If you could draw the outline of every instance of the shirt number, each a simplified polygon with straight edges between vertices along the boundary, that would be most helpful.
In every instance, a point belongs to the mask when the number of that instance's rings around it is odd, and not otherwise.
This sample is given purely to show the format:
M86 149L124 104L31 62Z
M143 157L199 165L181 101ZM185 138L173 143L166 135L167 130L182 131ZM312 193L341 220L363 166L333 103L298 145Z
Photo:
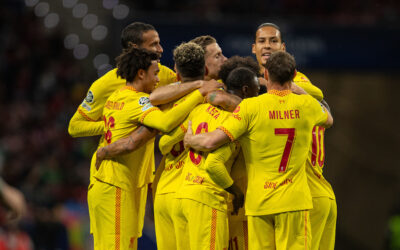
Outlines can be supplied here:
M190 160L196 165L197 165L201 162L202 156L201 154L196 155L192 149L190 149L189 156L190 156ZM208 132L208 124L207 122L203 122L199 124L196 130L195 134L206 133Z
M108 120L108 122L106 116L103 116L103 119L105 123L105 127L106 131L105 136L105 140L106 140L108 144L110 144L112 139L112 134L111 129L115 127L115 121L114 117L110 116Z
M294 140L295 140L295 128L276 128L275 131L275 135L286 135L288 136L282 157L279 167L279 172L284 172L286 171L289 160L291 153L292 148Z
M311 160L312 166L316 167L316 163L318 159L318 165L322 168L324 164L325 156L324 134L325 129L326 128L314 126L312 133L312 153Z

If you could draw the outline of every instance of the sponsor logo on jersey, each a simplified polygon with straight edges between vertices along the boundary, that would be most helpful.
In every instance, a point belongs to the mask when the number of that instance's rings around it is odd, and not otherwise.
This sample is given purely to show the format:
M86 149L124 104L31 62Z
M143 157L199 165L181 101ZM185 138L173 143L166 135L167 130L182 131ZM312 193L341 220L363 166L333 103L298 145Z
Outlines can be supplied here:
M139 105L143 106L150 103L150 101L148 97L140 97L139 101Z
M83 102L81 106L86 110L89 111L91 111L91 106L84 102Z
M90 90L89 90L85 99L86 102L88 103L92 103L94 99L94 96L92 91Z

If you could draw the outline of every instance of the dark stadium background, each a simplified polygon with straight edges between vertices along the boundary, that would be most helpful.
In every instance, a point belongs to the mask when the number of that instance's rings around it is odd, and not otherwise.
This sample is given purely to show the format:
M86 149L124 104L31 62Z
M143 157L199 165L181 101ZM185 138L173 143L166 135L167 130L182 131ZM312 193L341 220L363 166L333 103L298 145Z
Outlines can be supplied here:
M326 132L326 177L331 183L337 196L338 212L336 249L387 249L390 241L389 218L400 213L399 114L398 96L400 91L399 75L400 71L400 2L395 0L346 0L328 1L306 0L204 0L158 0L136 1L114 0L0 0L0 118L0 163L1 175L7 182L23 191L29 205L29 215L17 226L3 226L0 235L11 235L19 230L28 234L37 249L90 249L89 222L86 204L86 192L89 176L89 161L99 138L72 139L67 132L68 123L91 83L114 65L114 59L120 51L119 36L123 27L133 21L141 21L153 24L159 32L164 50L162 64L173 66L171 52L175 46L196 36L207 34L215 36L227 57L235 55L250 55L255 29L261 22L273 22L281 26L288 51L295 55L299 70L307 75L315 85L321 88L333 111L335 125ZM146 221L144 235L139 244L139 249L155 249L152 216L149 211Z

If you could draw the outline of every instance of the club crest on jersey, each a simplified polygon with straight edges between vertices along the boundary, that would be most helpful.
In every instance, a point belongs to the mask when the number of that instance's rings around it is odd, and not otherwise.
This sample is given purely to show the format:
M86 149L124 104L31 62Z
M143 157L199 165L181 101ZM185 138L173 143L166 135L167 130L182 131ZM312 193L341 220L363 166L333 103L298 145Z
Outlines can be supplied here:
M237 106L233 112L234 113L238 113L240 110L240 106Z
M92 103L94 99L94 96L91 90L89 90L85 99L86 102L88 103Z
M150 101L148 97L141 97L139 100L139 105L143 106L150 103Z

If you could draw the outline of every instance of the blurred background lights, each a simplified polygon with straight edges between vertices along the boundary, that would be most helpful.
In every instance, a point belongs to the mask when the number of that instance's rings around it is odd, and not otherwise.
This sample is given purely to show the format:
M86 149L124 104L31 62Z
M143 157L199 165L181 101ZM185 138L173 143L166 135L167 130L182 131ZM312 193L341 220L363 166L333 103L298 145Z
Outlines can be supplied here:
M101 68L99 67L105 64L109 64L109 60L110 60L109 56L106 54L100 54L96 56L93 60L93 64L96 69L97 69Z
M56 13L51 13L49 14L45 17L44 22L45 27L49 28L53 28L57 26L59 22L60 19L58 14Z
M74 49L73 54L75 58L80 60L85 58L87 57L89 52L89 49L88 45L84 44L78 44Z
M75 18L81 18L85 16L87 14L88 10L88 6L86 4L82 3L75 5L72 10L72 13Z
M121 4L116 6L113 8L113 14L114 18L119 19L123 19L127 17L129 13L129 7L125 5Z
M98 18L97 15L93 14L89 14L87 15L83 18L82 23L83 27L87 29L91 29L96 26L98 22Z
M106 9L111 9L115 7L119 2L119 0L103 0L103 7Z
M34 6L40 1L38 0L25 0L25 5L29 7L33 7Z
M63 6L66 8L71 8L75 6L78 1L79 0L63 0Z
M100 77L107 73L109 71L113 68L112 65L108 64L104 64L100 66L97 71L98 77Z
M44 2L40 2L42 3L38 3L35 7L34 11L35 15L39 17L43 17L47 15L49 11L50 7L48 3Z
M93 39L99 41L99 40L103 40L107 35L108 31L107 27L106 27L102 25L98 25L93 29L91 34Z
M66 36L64 40L64 47L68 49L72 49L76 47L79 43L79 38L77 34L70 34Z

